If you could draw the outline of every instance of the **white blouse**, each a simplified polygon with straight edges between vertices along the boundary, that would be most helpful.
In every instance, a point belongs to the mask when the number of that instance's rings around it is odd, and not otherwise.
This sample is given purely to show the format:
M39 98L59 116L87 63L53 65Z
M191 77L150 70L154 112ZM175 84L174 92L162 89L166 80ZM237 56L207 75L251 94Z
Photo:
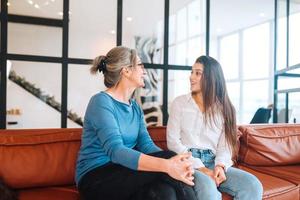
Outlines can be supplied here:
M231 152L227 144L225 139L225 135L223 129L223 123L222 116L218 115L216 119L216 124L208 125L204 124L204 114L200 110L198 106L190 94L177 97L173 102L170 109L169 118L167 126L167 145L169 149L178 153L183 153L188 152L188 148L211 149L216 156L215 159L215 165L220 164L225 166L226 171L233 163L231 159ZM204 167L204 165L200 159L193 157L192 160L194 168Z

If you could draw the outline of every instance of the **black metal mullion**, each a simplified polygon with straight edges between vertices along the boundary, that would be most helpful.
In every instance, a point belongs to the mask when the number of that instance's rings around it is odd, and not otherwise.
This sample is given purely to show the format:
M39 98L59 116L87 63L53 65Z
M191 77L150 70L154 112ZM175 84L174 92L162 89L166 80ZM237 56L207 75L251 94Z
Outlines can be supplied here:
M59 19L53 19L38 17L26 16L20 15L8 14L8 22L20 23L34 25L41 25L57 27L63 27L63 20Z
M6 121L7 97L7 93L6 95L7 89L7 39L7 23L8 25L7 18L7 0L1 0L1 64L0 68L1 73L0 82L0 129L5 129L6 127Z
M279 75L281 76L294 78L299 78L300 76L300 74L286 73Z
M162 107L163 117L163 125L165 125L167 124L168 116L168 54L169 36L169 10L170 2L169 0L165 0L164 17L164 58L163 63L165 67L164 66L163 73L163 103Z
M285 122L288 123L289 119L289 93L288 92L284 95L286 96L285 103Z
M287 0L286 10L287 22L287 27L286 25L287 30L286 51L286 68L290 67L289 66L289 22L290 6L290 0ZM289 111L288 112L289 104L288 106L289 102L289 93L287 92L285 96L286 96L285 103L285 122L288 123L288 119L289 115L288 117Z
M278 93L276 92L278 89L278 76L276 75L277 67L277 36L278 18L278 0L274 0L275 5L274 12L274 81L273 79L274 83L273 100L273 123L277 123L278 121L277 111Z
M191 66L181 65L167 65L167 69L170 70L191 70L192 67ZM166 68L166 65L162 64L157 64L147 63L143 63L145 67L145 68L150 69L162 69L162 70Z
M27 61L37 62L41 62L58 63L62 63L62 58L60 57L44 56L28 55L17 54L13 54L9 53L8 55L7 53L7 59L10 60Z
M206 0L206 54L207 56L211 55L209 54L210 46L209 39L210 41L210 0Z
M64 0L63 3L63 33L62 38L63 36L62 62L62 79L61 98L61 127L66 129L67 125L67 120L68 114L67 107L68 97L67 99L68 83L68 44L69 36L68 38L69 32L69 0Z
M290 7L290 0L287 0L286 11L287 21L287 25L286 23L287 27L286 26L287 30L287 35L286 46L287 44L286 49L286 68L290 67L289 66L289 23Z
M123 11L122 13L123 9L123 0L118 0L117 3L117 39L116 37L117 42L117 46L123 45L122 44L122 15Z
M68 63L71 64L80 64L87 65L91 65L93 61L92 59L87 59L73 58L68 58Z

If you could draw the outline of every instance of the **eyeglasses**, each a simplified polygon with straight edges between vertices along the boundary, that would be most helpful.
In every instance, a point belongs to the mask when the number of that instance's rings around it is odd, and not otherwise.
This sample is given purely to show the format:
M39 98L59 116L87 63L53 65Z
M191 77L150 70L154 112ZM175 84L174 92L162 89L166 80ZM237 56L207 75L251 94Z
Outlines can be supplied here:
M143 63L140 63L136 65L139 66L143 69L145 69L144 64Z

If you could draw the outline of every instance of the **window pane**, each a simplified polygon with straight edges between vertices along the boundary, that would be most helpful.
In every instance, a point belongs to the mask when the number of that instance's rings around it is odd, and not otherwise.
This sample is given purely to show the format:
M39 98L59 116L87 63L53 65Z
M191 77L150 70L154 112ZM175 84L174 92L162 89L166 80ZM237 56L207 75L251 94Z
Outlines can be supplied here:
M289 107L291 110L291 115L289 121L291 123L300 123L300 93L298 92L296 93L290 93L289 96Z
M137 48L143 50L138 53L141 57L143 62L148 63L154 63L159 64L163 63L163 50L164 16L164 1L158 0L149 1L147 0L123 0L123 20L122 45L127 46L131 48Z
M300 88L300 78L298 77L299 78L293 77L279 77L278 80L278 89L280 90L289 89L296 88Z
M299 38L300 32L300 28L299 24L300 20L300 7L298 4L297 6L298 10L291 14L289 19L290 21L290 26L289 24L290 29L289 34L289 66L294 66L292 65L300 64L300 58L299 54L300 50L300 36ZM294 5L296 4L291 4Z
M169 19L169 45L176 44L176 34L175 36L176 32L176 14L174 14L170 16Z
M30 16L48 18L62 19L63 5L63 1L61 0L21 0L9 0L8 13L11 14L23 15Z
M179 43L175 46L176 50L176 64L181 65L187 65L187 41L182 41L184 42Z
M243 111L241 119L242 119L242 123L250 123L251 120L255 113L258 108L262 107L266 107L271 103L269 102L268 101L269 93L269 89L268 80L263 80L259 81L245 81L242 89L243 91Z
M280 123L286 123L286 108L285 104L286 100L286 94L284 93L280 93L279 95L278 93L277 109L277 122ZM288 113L288 118L290 118L292 113L292 111L290 107Z
M186 0L185 1L179 0L174 0L170 2L170 20L169 29L171 30L169 33L169 64L176 65L192 65L198 56L205 54L205 0L192 0L194 1Z
M278 1L278 18L277 37L277 55L276 57L277 61L276 66L277 64L277 70L283 69L287 67L287 30L286 6L286 1Z
M174 99L179 96L184 94L188 94L190 91L190 84L189 79L191 72L190 70L169 70L169 73L168 78L169 76L168 83L168 105L170 106Z
M226 82L229 97L236 110L236 113L237 123L240 123L241 120L240 119L241 114L240 105L240 86L239 82L228 82L227 84Z
M61 105L61 65L59 64L32 62L12 61L9 78L7 86L7 128L56 128L60 127L61 115L60 111Z
M188 19L187 23L188 27L188 37L199 36L200 34L203 38L204 37L205 31L205 26L206 20L205 22L205 17L204 13L206 12L205 1L201 0L194 0L190 2L187 7L188 9Z
M116 45L116 32L117 10L117 0L112 0L108 1L102 0L82 1L74 0L70 0L70 10L72 11L72 15L70 16L69 31L69 57L82 58L87 58L92 59L101 54L105 54L112 48Z
M256 1L247 1L225 0L227 1L219 0L211 0L210 3L211 13L210 20L211 18L210 35L210 55L218 59L219 59L219 46L218 42L220 37L237 32L240 32L253 26L261 24L268 22L272 22L274 18L274 0L266 0L258 2ZM270 52L273 53L272 49L270 47ZM270 40L270 36L268 36L268 40ZM240 54L236 56L241 56Z
M68 72L68 110L72 112L71 117L73 120L68 119L68 127L77 127L81 126L83 121L86 108L91 97L97 93L106 89L105 85L104 87L103 74L98 73L95 75L91 75L89 70L91 66L89 65L77 65L71 64L73 65L69 65Z
M192 66L195 62L196 59L200 56L205 54L205 51L203 43L203 37L199 37L201 36L197 37L194 37L188 40L188 51L187 55L188 63L186 63L190 66Z
M230 79L237 79L239 75L239 59L237 55L239 54L239 38L238 34L232 34L234 35L229 35L222 38L221 37L220 44L220 62L222 66L224 73L224 75L227 80Z
M73 120L74 121L68 120L68 127L80 127L83 120L87 105L91 97L97 93L106 90L104 83L104 78L102 73L95 76L92 76L89 71L90 65L69 65L68 93L68 110L72 112L72 119L76 119L79 121ZM162 83L163 71L154 69L147 69L147 76L145 80L145 87L136 90L134 97L141 106L144 112L146 121L148 126L152 125L162 125Z
M136 100L141 106L144 112L144 115L147 126L161 126L163 117L162 111L163 87L163 70L151 69L147 69L147 76L145 80L145 87L136 90L134 96Z
M176 39L178 43L179 42L185 40L186 40L187 36L187 9L188 8L184 7L177 11L177 15L176 31L177 35Z
M56 56L60 57L62 54L62 29L60 28L45 26L32 25L13 23L8 23L8 53L36 55L47 56Z
M270 46L270 23L266 23L261 25L255 26L244 31L243 40L243 75L245 79L254 78L263 78L268 77L269 73L269 69L271 68L270 61L271 57Z

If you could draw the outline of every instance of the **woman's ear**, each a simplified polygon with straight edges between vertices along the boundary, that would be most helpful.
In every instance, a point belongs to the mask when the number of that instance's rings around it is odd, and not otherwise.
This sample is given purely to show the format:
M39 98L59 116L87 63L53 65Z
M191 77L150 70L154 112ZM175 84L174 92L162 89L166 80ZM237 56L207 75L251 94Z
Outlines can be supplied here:
M128 69L128 67L123 67L121 73L122 71L122 75L126 76L124 77L129 77L131 74L131 70Z

